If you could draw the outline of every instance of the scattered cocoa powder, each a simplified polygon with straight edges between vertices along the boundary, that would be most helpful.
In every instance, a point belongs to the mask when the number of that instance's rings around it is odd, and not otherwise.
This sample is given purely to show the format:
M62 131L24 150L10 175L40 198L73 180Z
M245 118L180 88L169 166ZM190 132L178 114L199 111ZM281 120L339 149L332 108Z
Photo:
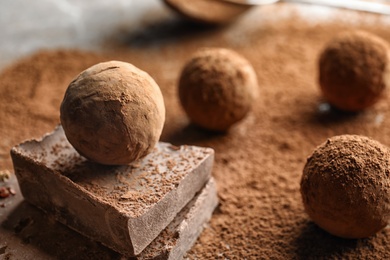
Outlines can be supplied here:
M127 61L148 72L162 89L168 114L161 140L171 142L175 145L192 144L215 148L216 156L213 174L216 179L221 204L214 214L209 226L188 254L189 259L322 259L359 258L388 259L390 255L390 229L386 228L368 239L348 240L332 236L315 225L304 212L299 189L299 184L306 158L314 148L331 136L345 134L358 134L372 137L385 145L390 145L390 104L386 96L368 110L357 114L348 114L333 110L323 103L317 81L317 57L324 44L338 32L358 27L390 40L390 33L386 24L366 22L363 15L361 21L350 24L340 21L332 23L310 24L295 17L272 23L260 23L246 29L241 26L244 20L230 27L202 31L198 28L186 27L182 25L162 23L160 27L144 28L165 33L159 35L161 41L158 46L150 34L128 35L126 46L113 48L104 54L97 54L67 50L39 52L16 63L3 70L0 76L0 122L0 169L11 169L12 165L8 154L11 147L27 138L38 137L54 128L59 122L59 106L68 82L81 71L98 62L110 60L120 60ZM191 53L202 47L219 46L233 49L249 59L256 71L262 86L262 100L256 103L248 117L225 135L218 135L203 131L188 124L188 120L179 105L177 94L177 83L180 70ZM183 35L173 42L172 35Z

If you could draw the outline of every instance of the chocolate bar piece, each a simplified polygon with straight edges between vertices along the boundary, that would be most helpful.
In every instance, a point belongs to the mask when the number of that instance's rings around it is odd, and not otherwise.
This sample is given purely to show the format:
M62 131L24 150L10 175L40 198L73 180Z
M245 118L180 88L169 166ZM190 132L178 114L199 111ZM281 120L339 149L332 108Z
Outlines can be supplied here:
M126 256L132 256L139 255L159 234L206 183L210 178L214 155L213 149L190 146L182 146L178 147L165 143L160 142L151 154L126 166L104 166L88 161L77 153L67 140L60 125L53 133L45 136L40 140L31 140L12 148L11 153L15 171L22 193L26 200L54 216L61 222L84 235L101 243Z
M134 258L138 260L153 259L160 259L164 260L177 259L181 259L184 255L192 246L202 231L205 225L211 217L212 213L217 205L218 201L216 190L215 182L212 177L207 184L195 198L189 202L186 206L175 218L168 226L140 255Z

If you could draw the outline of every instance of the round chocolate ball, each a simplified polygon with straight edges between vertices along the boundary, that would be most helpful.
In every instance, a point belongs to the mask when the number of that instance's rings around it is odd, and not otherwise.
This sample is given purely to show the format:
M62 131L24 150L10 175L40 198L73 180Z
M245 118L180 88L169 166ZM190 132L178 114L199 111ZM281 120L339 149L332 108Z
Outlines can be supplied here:
M243 119L250 110L258 94L258 86L256 74L250 63L244 58L235 52L231 50L219 48L206 48L200 50L193 55L182 71L179 83L179 97L183 108L190 119L193 123L206 129L217 131L226 131L234 124Z
M335 107L342 110L354 112L370 107L379 99L384 90L390 83L389 53L387 42L380 38L367 32L361 31L349 31L341 34L334 38L326 45L319 58L319 84L323 95L328 102Z
M110 165L124 165L143 157L153 150L161 134L165 118L165 108L162 94L159 87L151 77L145 72L128 63L117 61L110 61L97 64L80 73L70 84L67 89L60 110L60 119L67 138L77 151L85 157L98 163Z
M303 171L300 189L305 209L311 219L319 226L333 235L345 238L363 238L371 236L386 226L390 219L390 154L388 148L376 141L366 137L354 135L341 135L329 139L317 148L308 159Z

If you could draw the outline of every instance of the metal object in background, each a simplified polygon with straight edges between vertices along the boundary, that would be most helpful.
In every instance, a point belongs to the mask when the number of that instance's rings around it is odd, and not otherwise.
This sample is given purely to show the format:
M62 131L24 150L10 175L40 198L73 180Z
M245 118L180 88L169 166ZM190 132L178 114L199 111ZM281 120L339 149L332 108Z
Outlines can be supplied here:
M367 12L390 15L390 5L383 3L385 1L379 2L372 1L354 0L213 0L216 1L222 1L244 5L252 6L263 5L271 4L279 2L291 2L307 4L319 5L333 7L348 9Z

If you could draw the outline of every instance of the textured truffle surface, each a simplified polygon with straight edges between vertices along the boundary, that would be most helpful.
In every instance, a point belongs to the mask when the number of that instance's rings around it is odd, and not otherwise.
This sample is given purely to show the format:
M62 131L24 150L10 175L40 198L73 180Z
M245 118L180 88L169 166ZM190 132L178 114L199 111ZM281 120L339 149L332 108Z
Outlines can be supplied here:
M161 134L165 118L165 109L162 94L159 87L151 77L145 72L128 63L116 61L111 61L94 65L81 73L71 82L66 91L60 110L60 118L66 135L69 141L80 154L91 160L102 164L115 165L121 165L128 164L137 159L141 158L150 153L158 141Z
M193 55L182 71L179 83L179 96L182 106L190 119L195 124L207 129L217 131L225 131L234 124L244 118L251 108L254 101L258 95L258 86L256 74L250 63L244 58L235 52L231 50L219 48L204 48L193 54Z
M308 159L303 171L301 182L301 193L306 212L315 223L325 230L334 235L346 238L362 238L371 236L386 226L390 219L390 156L388 148L378 142L366 137L354 135L344 135L331 138L317 148Z
M340 34L330 41L325 47L320 56L319 63L319 81L321 90L324 96L330 104L340 109L348 111L357 111L362 110L374 104L379 98L384 90L389 84L389 78L390 74L389 67L389 56L387 43L382 39L369 33L362 31L349 31Z

